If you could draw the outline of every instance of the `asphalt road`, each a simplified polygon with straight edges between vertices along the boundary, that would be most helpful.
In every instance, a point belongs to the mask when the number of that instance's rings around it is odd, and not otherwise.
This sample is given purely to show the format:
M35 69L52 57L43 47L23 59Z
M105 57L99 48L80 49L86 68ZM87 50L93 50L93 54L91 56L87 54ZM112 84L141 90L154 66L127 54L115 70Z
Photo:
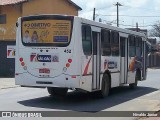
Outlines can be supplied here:
M5 89L0 90L0 111L77 111L79 112L86 111L89 113L93 112L106 111L149 111L160 110L160 70L149 70L147 80L139 83L137 88L133 90L129 89L129 87L128 86L124 86L119 88L115 88L111 90L111 92L110 96L104 99L96 99L95 94L91 94L76 92L69 92L66 98L62 99L57 99L49 96L49 95L46 89L32 88L23 88L19 87L15 88Z

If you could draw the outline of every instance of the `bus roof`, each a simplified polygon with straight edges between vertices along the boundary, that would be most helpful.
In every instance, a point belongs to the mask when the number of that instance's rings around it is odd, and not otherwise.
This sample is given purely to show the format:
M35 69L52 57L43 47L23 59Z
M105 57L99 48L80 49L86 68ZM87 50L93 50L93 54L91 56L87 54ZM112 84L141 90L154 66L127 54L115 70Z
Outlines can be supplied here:
M78 17L77 18L81 19L82 23L92 25L97 27L104 28L117 31L120 32L129 34L138 36L142 37L146 37L144 38L148 37L143 33L138 32L126 29L120 28L105 24L98 22L92 21L84 18Z

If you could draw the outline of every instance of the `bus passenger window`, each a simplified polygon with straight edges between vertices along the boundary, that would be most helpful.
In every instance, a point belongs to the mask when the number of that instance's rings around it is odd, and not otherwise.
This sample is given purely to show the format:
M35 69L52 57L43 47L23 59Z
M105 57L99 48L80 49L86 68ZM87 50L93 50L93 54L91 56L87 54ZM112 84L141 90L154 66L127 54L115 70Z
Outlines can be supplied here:
M102 30L101 33L101 47L102 51L101 49L102 55L103 56L110 56L111 55L111 51L110 40L110 31L108 30Z
M135 37L130 35L129 38L129 56L131 57L135 57L136 53L135 41Z
M92 46L91 33L91 27L89 26L83 25L82 28L82 41L83 51L85 55L91 55L92 53Z
M111 48L112 56L119 56L119 33L114 31L111 31Z

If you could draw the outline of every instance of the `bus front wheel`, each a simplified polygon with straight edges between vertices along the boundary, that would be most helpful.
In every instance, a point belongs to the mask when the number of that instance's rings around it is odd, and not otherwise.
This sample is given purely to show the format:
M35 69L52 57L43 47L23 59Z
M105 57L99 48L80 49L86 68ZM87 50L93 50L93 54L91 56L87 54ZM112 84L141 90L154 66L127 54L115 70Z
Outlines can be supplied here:
M64 97L67 93L68 89L66 88L50 87L47 87L48 92L51 96L60 97Z

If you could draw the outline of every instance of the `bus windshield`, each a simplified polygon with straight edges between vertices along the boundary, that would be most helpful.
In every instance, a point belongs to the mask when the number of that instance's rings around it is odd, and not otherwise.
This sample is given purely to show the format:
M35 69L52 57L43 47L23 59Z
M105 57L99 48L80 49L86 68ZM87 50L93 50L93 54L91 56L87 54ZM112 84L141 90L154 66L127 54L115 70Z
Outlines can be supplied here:
M64 19L66 18L61 19L57 18L53 18L49 17L47 20L47 17L40 17L39 15L39 18L35 18L35 16L32 20L32 17L22 18L22 41L23 45L28 46L49 46L64 47L69 45L71 38L72 28L73 20L69 19L70 18Z

